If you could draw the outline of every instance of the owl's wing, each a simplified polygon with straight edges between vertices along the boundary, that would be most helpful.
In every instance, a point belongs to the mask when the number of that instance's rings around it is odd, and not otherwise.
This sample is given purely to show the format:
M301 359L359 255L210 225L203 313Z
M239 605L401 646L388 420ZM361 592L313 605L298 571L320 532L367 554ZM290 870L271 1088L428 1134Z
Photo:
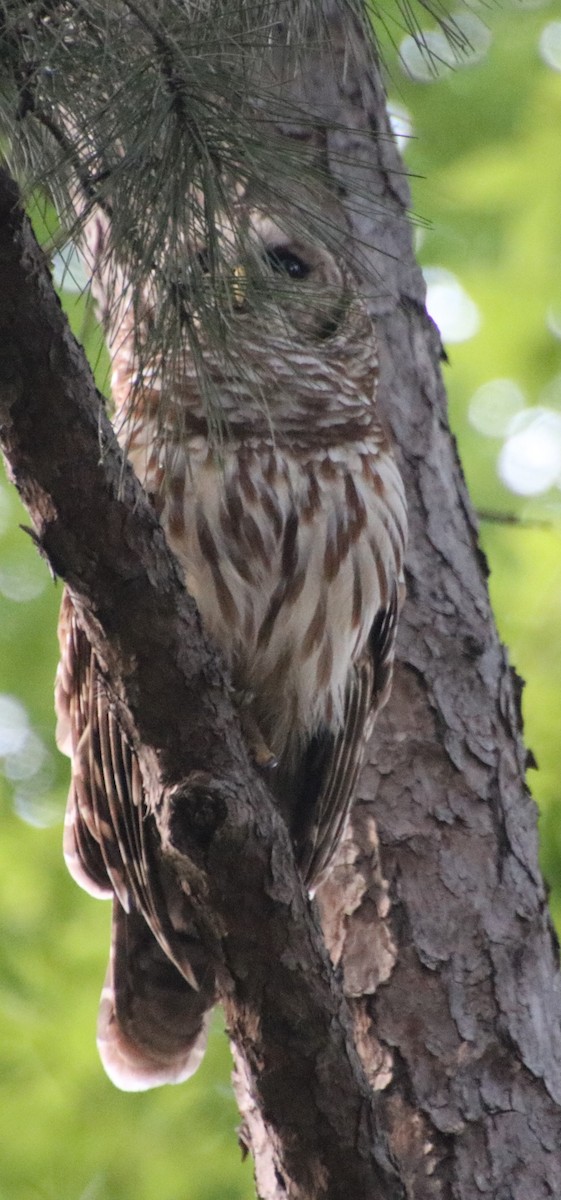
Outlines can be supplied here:
M319 885L336 852L343 835L354 798L358 777L366 745L371 734L376 715L386 702L390 693L395 638L400 598L399 587L395 585L387 606L378 611L363 655L351 668L347 687L343 725L337 733L321 732L312 740L304 763L302 791L307 793L308 801L303 810L310 812L310 799L313 805L307 827L296 841L300 843L298 855L300 869L307 887L312 891Z
M95 897L114 897L111 959L101 1005L98 1042L104 1065L112 1080L127 1091L185 1078L198 1067L206 1037L206 1014L215 1000L214 976L192 929L171 918L166 893L166 871L159 854L154 819L148 810L138 760L118 723L106 691L99 663L78 621L69 593L64 591L59 622L60 659L55 688L58 745L71 758L72 772L65 824L64 853L69 871L77 882ZM166 1054L150 1032L162 1025L167 1029ZM171 1020L169 1014L177 1009L177 1019Z

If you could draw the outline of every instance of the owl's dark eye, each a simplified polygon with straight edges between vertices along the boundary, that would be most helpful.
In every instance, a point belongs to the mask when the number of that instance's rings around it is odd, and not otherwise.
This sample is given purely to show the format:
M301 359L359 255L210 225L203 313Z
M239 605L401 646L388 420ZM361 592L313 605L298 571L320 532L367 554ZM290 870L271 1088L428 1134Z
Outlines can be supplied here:
M290 278L298 280L304 279L309 275L311 268L306 262L287 248L283 246L276 246L267 249L265 256L270 266L275 272L287 274Z

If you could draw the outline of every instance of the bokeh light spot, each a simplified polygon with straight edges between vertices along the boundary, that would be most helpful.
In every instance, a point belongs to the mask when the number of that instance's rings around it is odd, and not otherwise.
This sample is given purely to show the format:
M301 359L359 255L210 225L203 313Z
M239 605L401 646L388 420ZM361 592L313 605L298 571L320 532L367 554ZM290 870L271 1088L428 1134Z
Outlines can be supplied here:
M402 68L415 82L428 83L447 77L454 69L474 65L482 60L490 47L492 35L489 29L479 17L470 12L460 12L449 18L449 34L440 29L432 31L421 31L415 36L409 35L403 39L399 49Z
M473 337L479 330L481 321L478 307L466 292L457 278L452 272L439 267L426 267L423 272L427 287L426 307L438 327L444 343L458 343Z
M419 33L416 38L410 35L403 39L399 49L401 63L403 69L414 81L422 83L430 83L449 75L456 61L454 52L444 34L440 31Z
M405 106L394 100L390 100L387 106L391 129L392 129L399 151L405 151L409 142L413 135L413 123L409 112Z
M89 283L89 275L82 254L74 244L69 242L58 252L54 256L52 261L53 279L56 286L72 293L82 293L87 287Z
M507 433L512 420L525 406L525 397L523 391L515 381L505 378L496 378L488 381L477 389L470 400L468 410L469 421L478 432L488 437L504 437Z
M561 308L552 306L547 310L546 317L546 325L549 331L556 339L561 340Z
M0 757L21 752L29 729L28 715L23 705L14 697L5 693L0 693Z
M0 570L0 592L6 599L16 602L29 602L41 595L47 585L48 575L45 565L39 558L31 558L23 562L14 556L13 560L6 562L5 558Z
M539 51L542 59L548 66L557 71L561 71L561 21L555 21L547 24L543 29L539 39Z
M498 470L500 478L511 491L524 496L538 495L546 491L552 486L561 484L561 416L548 409L538 407L526 409L513 419L510 425L509 434L499 455Z
M45 827L61 818L57 803L48 797L54 778L54 765L52 756L40 737L31 727L27 711L22 703L14 696L2 692L0 696L0 767L5 778L12 785L14 810L20 818L35 826Z
M473 13L467 12L461 12L454 15L454 27L458 30L465 40L457 53L456 63L459 67L476 65L485 57L491 45L492 39L492 33L484 21Z

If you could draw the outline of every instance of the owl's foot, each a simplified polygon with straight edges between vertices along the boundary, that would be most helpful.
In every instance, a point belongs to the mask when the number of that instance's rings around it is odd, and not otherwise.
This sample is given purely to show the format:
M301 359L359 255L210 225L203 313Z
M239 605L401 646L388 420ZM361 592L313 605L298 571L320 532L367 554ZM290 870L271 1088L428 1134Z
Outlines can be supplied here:
M246 710L240 710L242 730L249 749L250 756L257 767L261 769L272 770L278 766L278 760L266 743L255 719L251 713Z
M274 770L278 765L278 760L260 736L258 740L254 741L253 743L248 741L250 755L253 761L258 768L266 770Z
M257 767L264 770L274 770L278 764L278 760L265 741L258 724L251 710L251 705L254 699L253 694L247 690L234 690L234 700L238 708L241 722L242 731L247 744L250 756Z

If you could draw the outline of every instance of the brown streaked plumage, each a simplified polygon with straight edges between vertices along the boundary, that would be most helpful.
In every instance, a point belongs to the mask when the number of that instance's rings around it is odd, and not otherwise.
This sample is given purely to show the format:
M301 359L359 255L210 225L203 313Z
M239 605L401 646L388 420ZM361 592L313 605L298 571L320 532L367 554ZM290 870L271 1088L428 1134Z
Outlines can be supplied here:
M291 829L298 862L308 888L315 888L327 872L346 825L367 740L376 714L389 694L396 624L402 596L406 514L401 479L375 407L378 370L375 330L349 272L322 245L293 236L268 218L254 213L249 222L253 253L262 263L268 289L264 305L253 303L251 288L236 291L228 353L206 346L205 365L221 397L224 425L218 448L209 436L196 365L186 351L182 376L161 381L156 363L145 391L137 385L133 331L127 336L127 305L122 305L119 329L110 328L118 435L155 506L206 628L224 653L240 703L242 724L257 764L276 763L266 776ZM72 777L65 840L67 863L76 880L96 895L114 896L113 943L100 1016L99 1047L108 1073L123 1088L137 1088L186 1078L198 1064L204 1044L208 1011L215 999L215 982L192 931L174 909L172 884L158 858L151 799L144 795L137 760L113 717L97 663L66 594L60 620L61 662L56 682L60 745L72 756Z

